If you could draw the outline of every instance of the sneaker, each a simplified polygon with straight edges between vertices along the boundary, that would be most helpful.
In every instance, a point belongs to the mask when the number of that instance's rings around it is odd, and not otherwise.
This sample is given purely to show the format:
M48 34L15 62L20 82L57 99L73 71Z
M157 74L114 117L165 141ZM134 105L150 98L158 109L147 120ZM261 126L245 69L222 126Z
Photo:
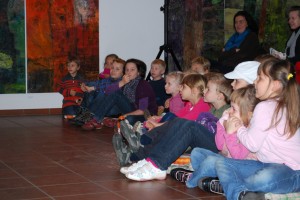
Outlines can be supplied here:
M120 130L122 134L127 141L129 145L130 149L132 149L134 153L135 152L139 149L140 145L139 140L137 136L133 130L132 131L132 126L129 124L127 120L125 120L120 122Z
M173 178L178 181L184 183L188 180L190 176L193 172L193 171L188 170L181 168L176 168L172 170L171 170L170 174L172 178Z
M131 152L128 146L123 142L123 138L120 134L116 133L113 136L112 141L114 149L115 152L118 160L119 164L121 167L126 165L130 163L130 158Z
M125 176L129 179L137 181L141 181L158 180L162 180L166 179L166 175L167 175L166 171L160 170L160 169L155 167L149 162L148 162L135 171L130 173L125 174L127 175Z
M198 183L198 187L203 190L209 192L210 192L218 194L224 194L223 188L219 181L220 180L216 177L206 177L204 178L199 180Z
M139 168L148 163L144 158L143 160L141 160L136 163L135 163L128 167L122 167L120 170L121 173L125 175L128 173L131 173L135 171Z
M265 200L265 193L260 192L256 192L242 191L239 195L238 200Z
M87 122L93 119L94 118L94 114L93 114L86 109L82 109L80 113L74 118L70 120L71 123L75 125L81 126L85 124Z
M143 124L142 122L138 121L134 124L133 129L133 133L134 131L137 135L139 139L140 137L140 136L144 134L143 129L144 129Z
M102 122L104 126L111 128L115 127L118 121L118 119L116 118L112 118L106 117L108 118L104 118Z
M101 129L102 128L102 124L96 121L98 120L95 119L93 119L85 123L82 127L85 131L86 130Z

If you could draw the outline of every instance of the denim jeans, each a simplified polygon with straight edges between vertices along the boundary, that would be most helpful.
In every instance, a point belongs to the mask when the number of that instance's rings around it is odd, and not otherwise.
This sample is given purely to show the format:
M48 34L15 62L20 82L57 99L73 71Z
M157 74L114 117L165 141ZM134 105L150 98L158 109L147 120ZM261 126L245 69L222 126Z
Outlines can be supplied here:
M141 160L147 157L153 149L157 144L161 142L161 140L165 135L168 131L172 130L172 126L173 124L169 122L167 122L162 125L153 129L150 131L142 135L140 141L141 139L141 142L145 140L148 140L148 143L143 145L145 146L144 147L140 147L137 152L134 152L130 159L132 161L136 161Z
M95 99L90 107L90 111L94 114L97 121L102 121L105 116L112 115L116 115L121 113L123 114L131 112L135 110L133 104L130 103L127 97L123 94L121 90L108 95L101 96L97 96L97 98Z
M77 115L80 109L80 106L78 105L72 105L74 106L69 106L62 108L62 114L65 115Z
M189 146L193 148L198 147L204 148L210 150L214 152L218 152L215 142L214 135L201 125L193 121L188 120L180 118L176 118L167 122L169 127L165 134L159 141L156 145L154 145L150 152L148 156L161 170L165 170L181 155L182 155Z
M194 170L194 172L186 183L187 188L192 188L197 187L199 179L206 177L217 177L216 171L215 168L215 164L217 159L223 157L221 154L215 153L209 150L201 148L194 148L191 153L191 163Z
M251 160L238 160L222 157L224 158L219 158L216 162L216 171L220 181L223 187L227 199L233 200L237 200L239 195L242 191L246 191L259 192L269 193L269 192L278 194L283 193L300 192L300 170L294 170L283 164L269 163L263 163L259 161Z

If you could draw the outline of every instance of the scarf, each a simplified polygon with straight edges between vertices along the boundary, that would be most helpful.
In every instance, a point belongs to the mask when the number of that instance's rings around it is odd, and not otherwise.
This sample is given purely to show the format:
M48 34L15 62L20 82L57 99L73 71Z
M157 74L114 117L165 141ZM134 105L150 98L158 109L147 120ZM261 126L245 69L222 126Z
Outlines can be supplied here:
M232 35L226 43L224 48L225 50L226 51L227 51L233 48L239 48L239 47L246 37L250 31L248 28L244 31L244 32L240 34L238 33L237 32Z
M124 86L123 93L129 100L131 103L135 103L135 99L136 89L138 84L141 79L141 78L139 75L138 77L132 80Z
M289 58L291 58L295 57L295 54L296 42L300 34L300 27L299 29L294 31L289 39L287 43L286 52L287 53Z

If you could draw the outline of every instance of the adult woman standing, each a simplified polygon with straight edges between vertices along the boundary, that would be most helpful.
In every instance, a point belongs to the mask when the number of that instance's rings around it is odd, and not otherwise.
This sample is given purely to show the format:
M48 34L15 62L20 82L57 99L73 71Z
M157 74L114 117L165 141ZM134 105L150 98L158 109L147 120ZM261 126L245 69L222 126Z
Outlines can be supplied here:
M264 52L260 46L257 34L258 30L258 26L248 12L244 11L238 11L234 16L233 20L235 32L229 39L226 43L218 59L218 65L214 67L222 73L227 73L233 70L235 66L242 62L254 60L253 59Z

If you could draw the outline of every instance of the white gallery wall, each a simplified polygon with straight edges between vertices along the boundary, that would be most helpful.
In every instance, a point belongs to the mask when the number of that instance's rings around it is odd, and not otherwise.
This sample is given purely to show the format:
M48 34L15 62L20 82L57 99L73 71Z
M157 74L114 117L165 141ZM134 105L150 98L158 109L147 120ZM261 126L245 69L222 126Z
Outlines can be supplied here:
M163 12L160 11L160 7L164 5L164 0L99 0L100 18L100 71L103 70L104 59L107 54L114 53L125 60L131 58L137 58L143 60L147 65L149 70L151 61L154 60L159 50L159 46L163 44L164 32L164 17ZM61 108L62 102L62 96L58 93L27 93L25 94L0 94L0 110L23 109L59 108Z

